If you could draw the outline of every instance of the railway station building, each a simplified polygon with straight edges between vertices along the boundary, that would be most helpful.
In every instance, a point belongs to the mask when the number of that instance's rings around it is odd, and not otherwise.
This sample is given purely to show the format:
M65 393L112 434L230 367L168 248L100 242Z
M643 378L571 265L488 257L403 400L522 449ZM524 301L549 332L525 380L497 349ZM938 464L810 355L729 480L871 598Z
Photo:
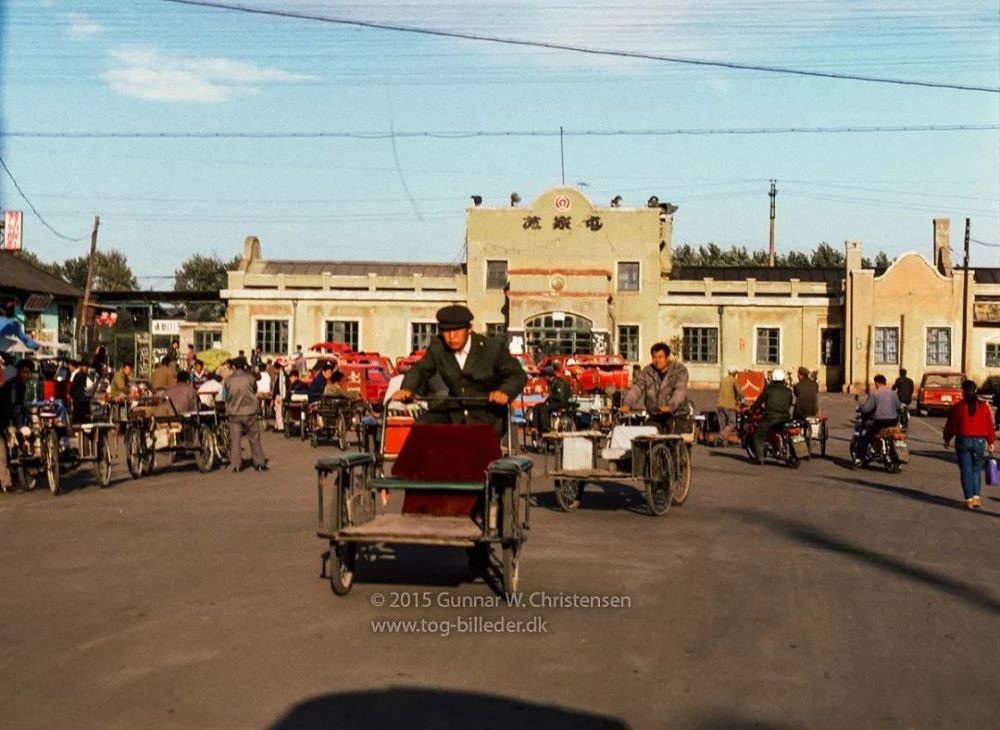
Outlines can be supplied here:
M1000 375L1000 269L980 268L966 272L952 265L948 220L934 220L932 258L914 252L901 255L884 272L862 266L862 244L846 241L844 268L726 267L674 267L672 261L673 209L653 203L653 207L596 206L575 187L557 187L544 192L527 206L472 207L467 210L466 261L460 264L265 259L265 246L254 236L246 237L242 259L221 295L228 307L222 347L233 352L258 348L273 357L322 341L343 341L360 351L377 351L393 358L423 347L436 333L434 313L445 304L464 303L474 312L477 331L507 337L513 350L536 354L620 353L633 362L645 362L652 343L665 340L683 358L695 386L714 387L727 367L757 370L811 368L826 391L862 390L878 371L890 376L903 366L918 380L924 370L965 370L977 383Z

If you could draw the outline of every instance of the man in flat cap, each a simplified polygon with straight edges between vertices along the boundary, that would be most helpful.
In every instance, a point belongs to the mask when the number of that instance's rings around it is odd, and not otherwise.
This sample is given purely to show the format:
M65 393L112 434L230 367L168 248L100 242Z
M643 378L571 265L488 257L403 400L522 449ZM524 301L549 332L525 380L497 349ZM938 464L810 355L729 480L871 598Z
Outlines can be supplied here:
M500 438L506 427L506 405L520 394L527 380L526 373L501 338L489 338L472 332L473 314L466 306L452 304L437 311L439 334L428 346L424 357L407 370L400 389L391 397L396 401L410 401L436 374L447 388L447 395L456 398L484 399L473 402L448 403L431 409L422 420L432 423L490 423Z

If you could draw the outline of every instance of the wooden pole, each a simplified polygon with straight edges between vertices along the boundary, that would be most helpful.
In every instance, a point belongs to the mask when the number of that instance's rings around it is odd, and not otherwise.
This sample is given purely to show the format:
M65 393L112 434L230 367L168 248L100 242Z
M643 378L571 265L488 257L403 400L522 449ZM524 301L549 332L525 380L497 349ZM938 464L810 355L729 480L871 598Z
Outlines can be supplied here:
M77 337L78 349L78 356L85 357L87 352L86 329L87 314L89 308L93 277L93 268L95 263L98 232L100 221L99 216L95 216L91 239L90 252L87 265L87 273L82 307L78 320L78 333Z
M967 378L967 341L968 319L968 303L969 259L971 224L971 219L966 217L965 224L964 247L963 278L962 318L961 357L961 371Z

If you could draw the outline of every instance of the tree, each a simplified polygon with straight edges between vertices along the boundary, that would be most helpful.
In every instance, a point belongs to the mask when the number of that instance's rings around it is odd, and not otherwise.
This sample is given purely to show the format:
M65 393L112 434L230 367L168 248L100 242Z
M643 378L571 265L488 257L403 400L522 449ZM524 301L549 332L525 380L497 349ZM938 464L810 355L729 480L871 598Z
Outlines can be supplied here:
M63 273L61 265L55 262L49 263L43 261L33 252L22 249L22 250L13 252L14 256L48 273L58 277L63 278Z
M810 262L813 267L820 268L829 268L836 267L841 268L846 265L845 254L839 251L824 240L813 251L810 258Z
M210 256L199 254L194 254L183 262L175 271L174 291L219 291L227 287L227 272L236 269L242 257L238 256L228 261L224 261L214 254Z
M885 252L880 250L877 254L874 263L874 268L881 270L885 270L892 264L893 260Z
M138 289L138 282L128 264L127 258L124 253L116 249L111 249L107 251L96 251L93 272L92 289L96 291L126 291ZM68 259L62 265L62 273L65 280L81 289L85 289L86 281L88 256L82 256Z

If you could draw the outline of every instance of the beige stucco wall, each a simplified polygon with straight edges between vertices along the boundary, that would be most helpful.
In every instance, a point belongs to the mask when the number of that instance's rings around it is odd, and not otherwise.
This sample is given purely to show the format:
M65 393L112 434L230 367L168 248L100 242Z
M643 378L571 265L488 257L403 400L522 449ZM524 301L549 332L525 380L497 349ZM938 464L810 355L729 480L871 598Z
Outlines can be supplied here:
M647 333L657 328L656 306L661 278L660 248L669 249L671 222L658 208L615 208L594 206L582 192L570 187L558 187L545 191L526 207L470 208L467 212L468 275L468 301L471 309L486 321L503 321L504 292L485 289L487 261L502 260L509 264L509 328L515 336L523 330L526 321L538 315L557 311L579 315L591 320L594 331L608 333L608 349L616 349L617 324L639 324L641 343L651 342ZM618 292L618 262L638 262L640 266L640 288L638 292ZM557 226L558 217L568 218L568 229Z
M881 373L891 380L900 367L905 367L912 378L918 382L925 370L960 370L962 363L962 272L957 270L949 278L936 270L927 259L917 253L908 253L898 258L882 276L876 277L872 271L853 271L853 295L849 297L847 316L850 322L851 386L860 391L877 374ZM874 331L875 327L897 327L900 331L900 364L875 364ZM926 335L928 327L948 327L951 331L951 362L947 365L926 365ZM975 358L969 357L969 374L975 378L981 375L982 364L976 369ZM968 321L971 334L973 296L968 299ZM974 349L970 340L969 347L970 356ZM974 286L970 275L970 293Z

